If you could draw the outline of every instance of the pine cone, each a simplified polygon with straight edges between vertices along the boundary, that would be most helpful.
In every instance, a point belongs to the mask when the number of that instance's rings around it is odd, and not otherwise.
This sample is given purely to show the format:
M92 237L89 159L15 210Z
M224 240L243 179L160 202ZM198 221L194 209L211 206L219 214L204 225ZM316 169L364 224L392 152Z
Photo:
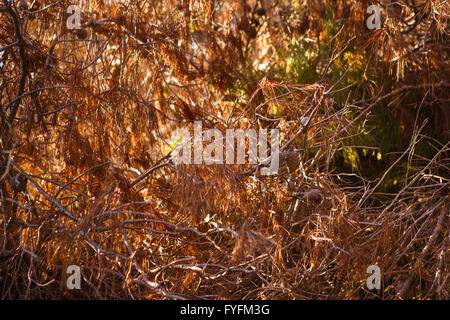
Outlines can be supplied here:
M293 197L294 197L301 200L306 200L309 202L314 201L318 201L316 202L323 200L323 196L322 192L318 189L313 189L307 192L300 192L293 195Z

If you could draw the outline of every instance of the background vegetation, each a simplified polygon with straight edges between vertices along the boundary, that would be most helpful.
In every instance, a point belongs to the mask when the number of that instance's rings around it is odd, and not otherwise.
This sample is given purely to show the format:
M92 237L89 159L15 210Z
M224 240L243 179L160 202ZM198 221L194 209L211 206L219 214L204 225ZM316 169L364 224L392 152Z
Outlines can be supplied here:
M251 0L247 1L198 0L70 1L62 0L0 1L0 295L2 299L50 299L54 298L169 299L449 299L449 201L449 4L446 0L406 1ZM191 128L194 120L202 120L204 129L251 128L280 129L280 174L268 177L261 176L256 165L173 165L168 155L176 143L171 134L178 128ZM73 263L82 269L82 290L66 290L64 270ZM366 289L367 267L374 264L380 266L383 276L381 290ZM67 30L67 7L74 3L82 9L82 29ZM379 4L382 14L382 29L367 30L368 5Z

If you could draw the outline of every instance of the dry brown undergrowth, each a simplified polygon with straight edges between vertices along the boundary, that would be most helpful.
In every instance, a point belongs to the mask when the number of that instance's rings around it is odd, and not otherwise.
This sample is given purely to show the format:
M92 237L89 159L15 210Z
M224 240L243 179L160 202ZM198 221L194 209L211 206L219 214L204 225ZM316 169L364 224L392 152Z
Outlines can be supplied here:
M439 101L448 99L448 81L442 74L449 65L444 53L436 54L449 43L445 32L449 8L438 1L430 2L440 14L439 19L410 30L400 43L401 35L389 23L380 34L361 35L366 1L343 1L333 9L345 22L335 54L350 44L353 33L360 38L365 50L379 53L380 65L397 68L399 78L407 65L409 75L388 93L380 93L384 83L371 87L372 94L357 102L338 107L333 94L342 87L326 78L311 85L292 85L244 71L248 58L266 64L272 51L280 53L292 34L299 36L309 30L307 35L324 42L324 27L318 18L324 16L329 1L303 1L308 11L297 21L276 18L289 14L290 7L269 8L268 1L223 2L220 13L213 14L213 1L154 1L152 6L139 1L122 2L90 1L83 10L83 31L65 30L65 9L70 2L35 1L28 13L3 1L0 8L0 28L1 64L1 149L0 298L9 299L87 298L92 299L368 299L448 299L449 201L449 144L434 142L435 154L431 160L414 156L414 147L423 136L421 123L414 123L410 147L398 159L409 159L409 174L400 181L401 191L391 197L377 193L377 182L359 176L362 185L354 186L354 174L341 174L334 171L334 158L349 137L364 133L364 120L374 107L412 92L419 98L431 94ZM276 176L261 176L255 165L174 165L166 155L172 148L171 134L176 128L191 127L194 120L201 120L204 128L280 129L280 170ZM73 263L82 269L82 290L67 290L64 286L64 270ZM408 50L412 37L423 34L429 26L429 56L419 58ZM377 264L383 272L382 290L366 290L367 266ZM402 66L389 64L391 57L401 53ZM316 64L326 72L333 62ZM197 49L191 44L194 38L198 43Z

